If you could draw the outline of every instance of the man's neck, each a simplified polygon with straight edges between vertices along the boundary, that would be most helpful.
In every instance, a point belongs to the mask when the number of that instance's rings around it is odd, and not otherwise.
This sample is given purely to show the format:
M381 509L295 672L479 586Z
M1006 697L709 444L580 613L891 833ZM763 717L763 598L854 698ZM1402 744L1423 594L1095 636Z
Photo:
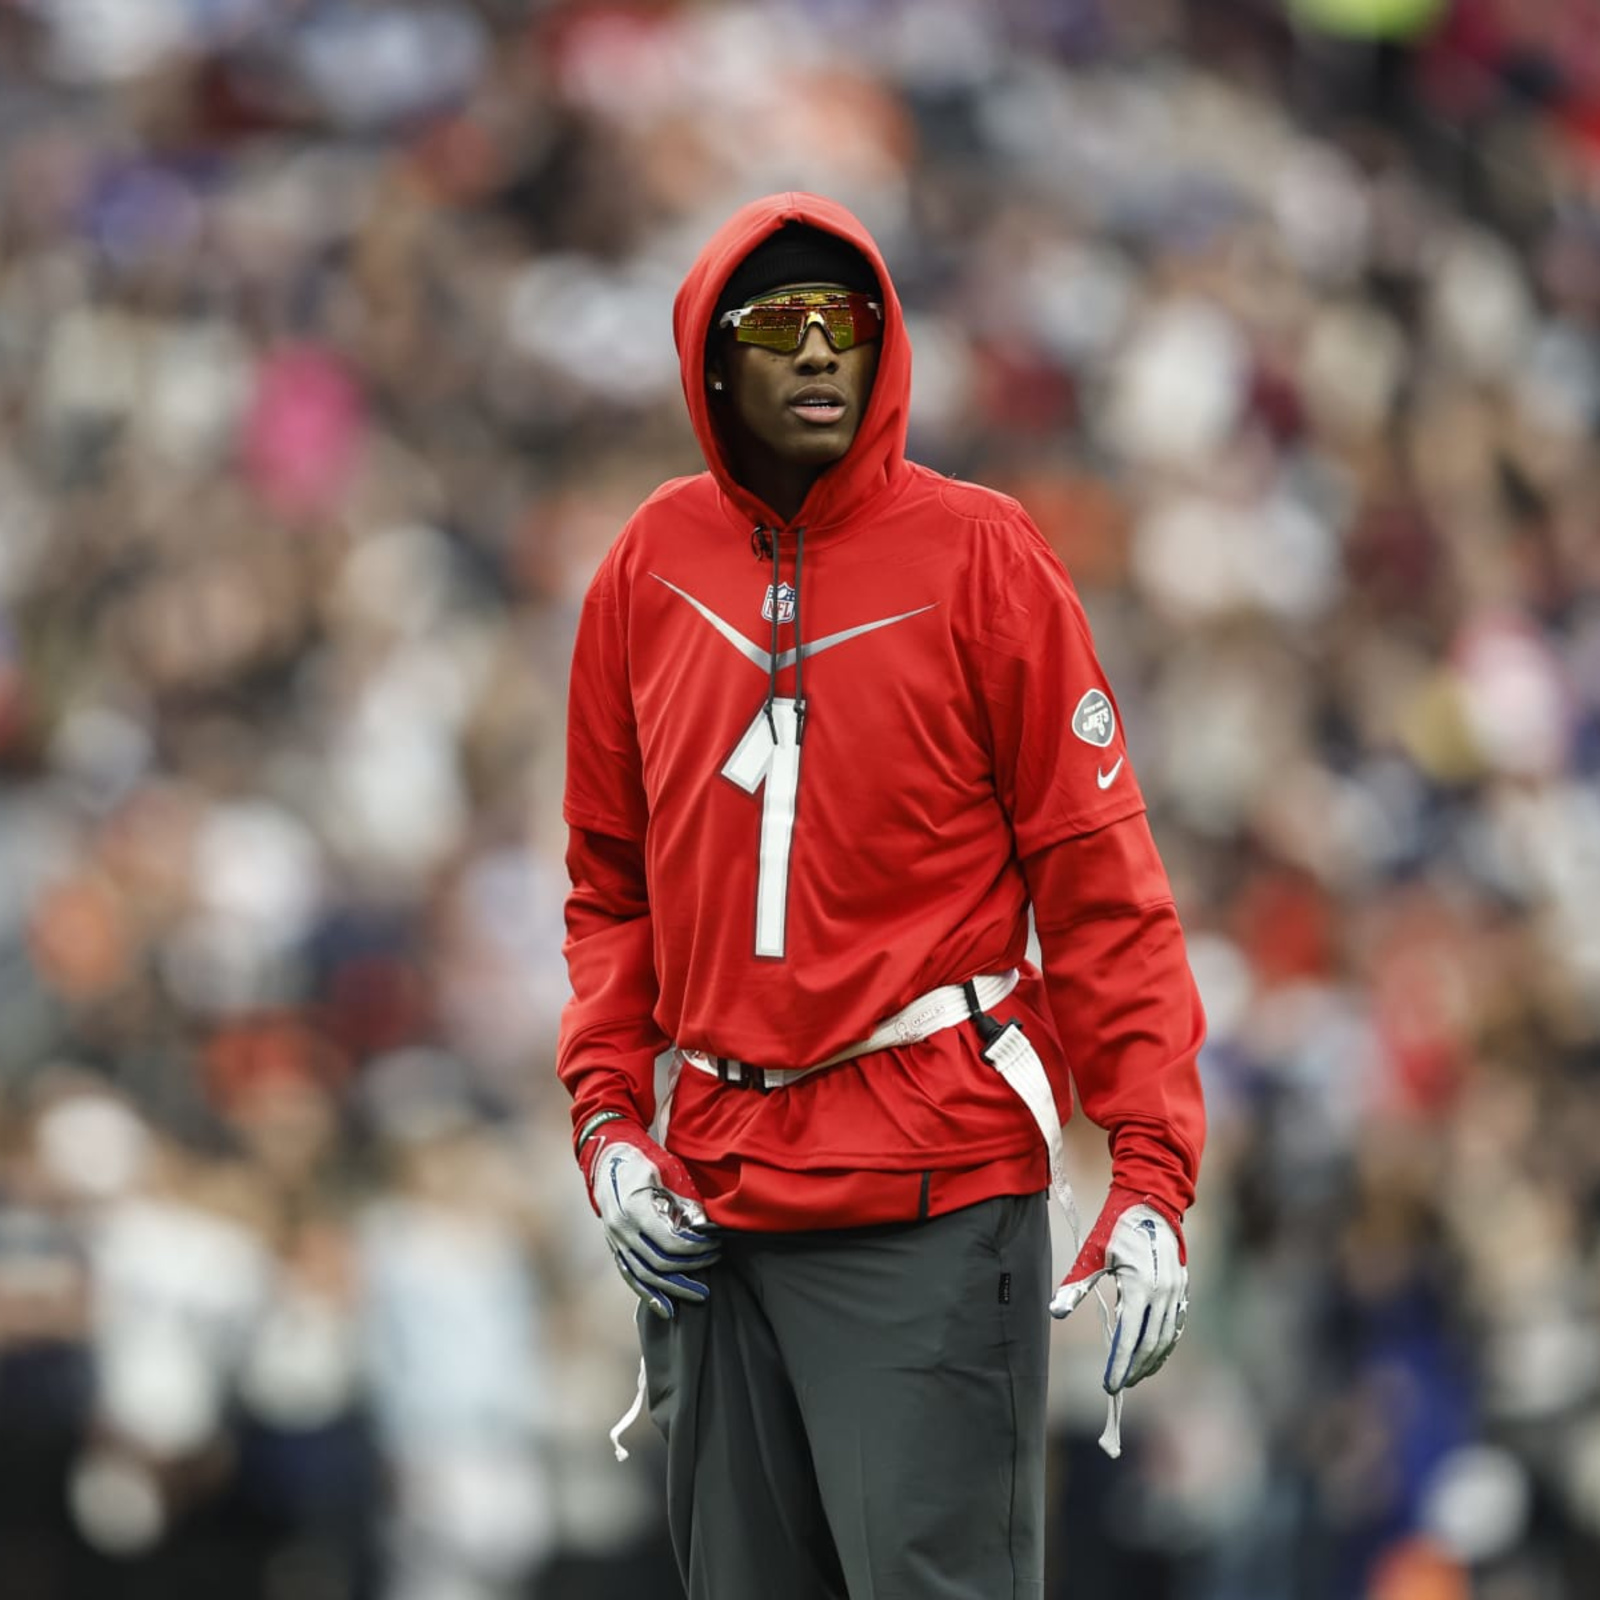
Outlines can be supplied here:
M797 516L812 485L821 474L822 468L796 467L781 463L768 463L739 473L739 481L777 514L781 522L786 525Z

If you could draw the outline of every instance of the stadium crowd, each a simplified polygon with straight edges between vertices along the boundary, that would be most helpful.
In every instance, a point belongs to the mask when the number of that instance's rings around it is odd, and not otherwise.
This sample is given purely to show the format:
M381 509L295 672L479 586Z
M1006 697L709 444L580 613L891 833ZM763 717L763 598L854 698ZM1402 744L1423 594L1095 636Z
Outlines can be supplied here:
M583 585L625 515L661 478L697 468L669 334L670 297L699 240L742 198L802 186L851 205L883 243L912 320L914 458L1019 494L1075 574L1115 685L1207 1001L1210 1142L1192 1238L1192 1331L1166 1373L1129 1400L1129 1455L1101 1461L1093 1332L1057 1333L1054 1584L1077 1600L1562 1600L1600 1592L1600 35L1563 0L1472 0L1385 8L1183 0L701 0L0 0L0 1535L6 1599L671 1600L650 1437L618 1467L605 1432L633 1391L632 1321L577 1176L550 1053L563 996L561 772L565 665ZM1097 1131L1072 1126L1083 1193L1106 1177Z

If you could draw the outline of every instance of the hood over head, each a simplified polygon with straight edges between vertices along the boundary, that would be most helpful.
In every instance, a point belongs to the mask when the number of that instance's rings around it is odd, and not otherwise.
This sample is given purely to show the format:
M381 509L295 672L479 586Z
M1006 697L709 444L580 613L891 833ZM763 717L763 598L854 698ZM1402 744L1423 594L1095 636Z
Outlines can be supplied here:
M879 300L881 288L871 267L857 248L839 236L806 224L790 222L769 235L748 254L727 281L712 313L711 327L719 327L722 313L787 286L815 284L836 284Z
M826 469L812 487L796 520L816 529L838 521L897 476L903 468L910 392L910 349L901 309L881 253L865 227L844 207L821 196L791 191L756 200L738 209L708 241L681 285L674 304L674 331L684 391L694 430L709 469L726 496L751 522L773 525L779 521L769 507L733 478L706 389L705 368L714 315L731 280L753 250L789 224L803 224L841 238L860 253L877 278L885 318L874 388L854 441L844 457Z

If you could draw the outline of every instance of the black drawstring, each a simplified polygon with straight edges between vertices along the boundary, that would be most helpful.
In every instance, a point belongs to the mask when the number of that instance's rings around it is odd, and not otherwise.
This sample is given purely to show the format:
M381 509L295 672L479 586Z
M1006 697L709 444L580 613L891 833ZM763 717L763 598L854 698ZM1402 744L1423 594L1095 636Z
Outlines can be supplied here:
M797 525L795 530L796 538L794 621L795 657L795 697L796 741L797 747L803 739L807 709L803 691L803 645L801 629L801 598L804 525Z
M775 533L759 523L751 532L751 547L758 560L770 555L772 566L770 598L771 624L771 644L769 662L769 680L764 712L774 743L779 739L774 710L778 689L778 662L779 652L781 560L779 541ZM803 690L803 663L800 603L804 527L798 524L795 529L796 549L794 595L795 689L796 745L802 742L807 711Z
M771 623L768 688L764 711L774 745L778 744L778 733L775 717L775 704L778 678L777 663L779 641L780 613L779 587L780 581L780 553L778 538L763 527L758 527L756 531L764 548L769 548L772 562L772 574L769 600Z

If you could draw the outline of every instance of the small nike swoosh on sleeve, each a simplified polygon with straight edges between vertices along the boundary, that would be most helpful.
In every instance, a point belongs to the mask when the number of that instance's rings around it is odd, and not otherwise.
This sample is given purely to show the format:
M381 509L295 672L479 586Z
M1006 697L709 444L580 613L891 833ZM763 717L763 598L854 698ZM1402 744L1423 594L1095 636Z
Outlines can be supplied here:
M1119 757L1108 773L1097 769L1097 786L1102 790L1108 789L1115 781L1124 763L1125 757Z

